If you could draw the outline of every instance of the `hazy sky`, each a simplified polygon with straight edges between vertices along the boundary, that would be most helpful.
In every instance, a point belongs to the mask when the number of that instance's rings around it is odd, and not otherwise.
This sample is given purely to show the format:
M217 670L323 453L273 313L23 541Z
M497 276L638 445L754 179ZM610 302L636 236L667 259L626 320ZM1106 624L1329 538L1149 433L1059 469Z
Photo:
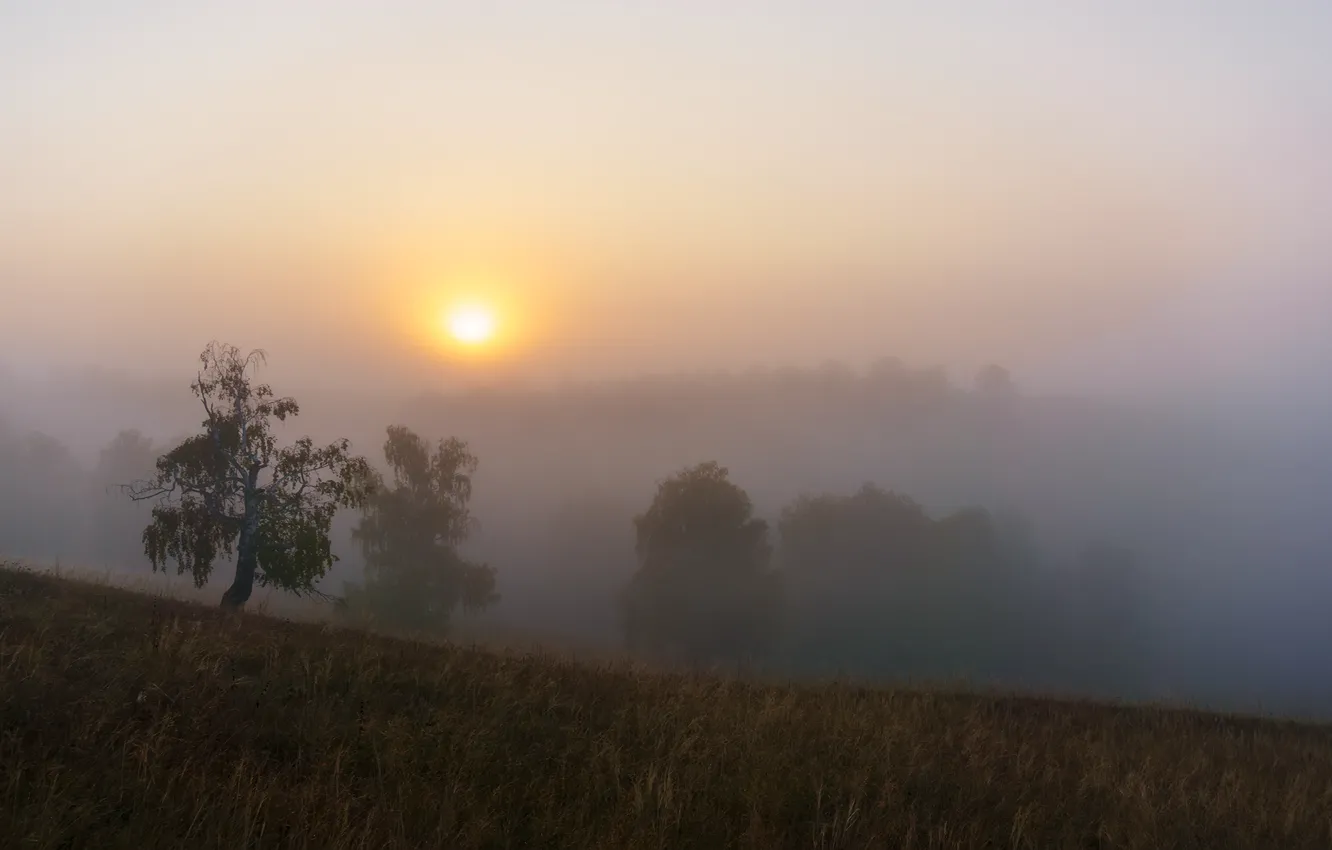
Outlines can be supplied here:
M0 362L21 369L35 362L176 370L212 337L264 347L294 370L356 368L410 384L450 372L437 338L440 311L459 298L483 299L499 311L506 370L565 375L895 356L937 362L998 360L1034 370L1079 363L1131 381L1146 354L1165 356L1187 341L1184 371L1286 340L1281 322L1299 315L1311 340L1331 328L1308 317L1330 304L1325 222L1332 219L1332 3L1322 2L708 2L196 2L0 0ZM1252 303L1305 305L1255 317ZM457 365L458 370L494 370L495 356Z

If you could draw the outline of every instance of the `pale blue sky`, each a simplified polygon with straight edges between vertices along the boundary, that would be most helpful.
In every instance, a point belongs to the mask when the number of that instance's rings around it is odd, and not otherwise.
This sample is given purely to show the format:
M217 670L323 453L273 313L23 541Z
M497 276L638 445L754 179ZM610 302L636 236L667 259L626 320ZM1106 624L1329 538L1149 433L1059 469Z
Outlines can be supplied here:
M330 338L357 360L425 379L429 359L420 352L441 305L462 294L494 301L513 329L510 368L569 374L899 354L916 360L1038 363L1088 348L1193 292L1252 298L1260 285L1318 286L1332 267L1318 220L1332 197L1325 152L1332 137L1332 2L907 3L685 2L75 2L0 0L0 357L31 357L37 342L64 332L57 356L73 363L116 355L133 367L185 357L214 335L264 346L296 363L327 363ZM153 334L124 334L127 322L152 323Z

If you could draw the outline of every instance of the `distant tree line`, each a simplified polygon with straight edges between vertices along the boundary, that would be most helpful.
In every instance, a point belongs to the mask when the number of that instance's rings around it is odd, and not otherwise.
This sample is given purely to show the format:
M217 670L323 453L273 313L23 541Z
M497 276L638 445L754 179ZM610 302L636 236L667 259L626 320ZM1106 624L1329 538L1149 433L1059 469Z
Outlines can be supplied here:
M1074 689L1101 687L1122 694L1146 686L1152 675L1142 571L1131 551L1108 543L1090 544L1068 564L1046 555L1025 522L972 507L936 517L910 498L868 483L853 493L802 494L782 510L775 527L756 515L752 500L720 463L709 461L682 469L660 482L646 508L631 521L633 549L622 588L607 597L628 650L648 658L697 665L742 664L809 673L936 678L952 676ZM263 354L215 344L204 350L192 390L205 414L199 432L164 451L133 431L123 433L103 452L95 478L104 489L124 483L131 500L104 500L87 520L98 538L134 519L141 523L140 550L155 570L173 569L203 587L219 564L234 568L222 605L240 609L256 585L313 595L335 562L335 516L347 509L361 514L347 536L365 564L361 582L348 582L337 602L342 614L392 628L447 634L457 611L481 611L499 602L497 571L460 553L477 524L469 508L478 458L461 438L428 441L400 424L389 428L383 450L386 475L342 440L319 446L306 436L282 445L273 426L299 415L299 404L254 379ZM604 564L619 557L601 520L574 512L556 521L552 562ZM34 438L18 453L16 437L0 432L0 464L38 464L49 481L74 469L57 444ZM1014 392L1007 372L992 366L977 377L977 393L1002 401ZM70 515L32 493L24 504L5 504L6 513ZM550 577L583 599L589 591L578 572ZM4 544L21 555L26 540L13 534Z
M160 447L137 431L123 431L104 447L91 467L79 461L64 444L43 433L20 433L0 420L0 551L4 556L100 567L130 568L142 565L145 556L138 535L150 513L148 507L115 498L122 484L150 474Z
M1143 616L1144 580L1130 550L1108 544L1088 545L1073 565L1048 564L1020 519L1001 520L976 507L933 518L912 499L868 484L852 495L801 495L781 513L774 546L767 523L753 517L750 499L719 464L709 462L684 470L662 482L648 510L636 519L638 566L624 599L625 633L631 649L661 658L692 663L764 663L811 673L1031 682L1047 687L1100 688L1119 693L1139 692L1151 682L1150 627Z

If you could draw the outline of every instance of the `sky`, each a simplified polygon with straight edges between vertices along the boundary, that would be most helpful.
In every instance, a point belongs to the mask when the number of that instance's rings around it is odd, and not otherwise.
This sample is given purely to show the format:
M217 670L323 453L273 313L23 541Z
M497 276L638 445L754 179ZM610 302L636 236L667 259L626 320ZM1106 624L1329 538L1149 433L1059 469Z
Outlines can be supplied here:
M94 366L144 373L179 372L211 338L269 350L276 368L315 379L423 387L472 378L542 379L895 357L967 368L994 360L1056 385L1096 379L1121 390L1234 377L1259 385L1294 363L1316 375L1329 361L1332 257L1320 224L1332 213L1332 6L1324 2L751 2L197 2L0 0L0 366L14 371ZM463 300L494 310L500 334L490 348L463 356L443 339L441 314Z

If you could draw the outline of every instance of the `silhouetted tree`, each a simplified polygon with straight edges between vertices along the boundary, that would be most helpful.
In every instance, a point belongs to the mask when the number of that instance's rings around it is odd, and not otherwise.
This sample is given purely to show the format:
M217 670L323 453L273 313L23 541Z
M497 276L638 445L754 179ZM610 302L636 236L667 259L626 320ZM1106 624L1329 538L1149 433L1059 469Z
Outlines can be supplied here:
M993 671L1004 649L1006 628L1000 603L1006 579L996 527L987 511L965 508L935 521L918 502L868 483L853 495L802 496L784 510L779 526L780 560L788 584L793 621L788 647L793 661L801 666L834 670L932 677Z
M782 567L794 571L813 570L851 580L863 580L873 574L883 574L885 569L902 570L915 569L930 557L934 524L921 506L909 497L866 483L853 496L821 495L802 495L784 509L779 524Z
M745 491L730 481L728 470L713 461L685 469L661 483L647 512L635 518L637 570L624 594L626 640L631 650L681 659L692 663L756 658L767 651L777 634L780 598L779 576L770 569L771 552L766 521L754 517L752 503Z
M852 495L802 495L783 510L779 524L779 560L788 584L792 619L789 646L796 664L840 671L907 672L912 667L918 636L916 626L925 601L923 589L936 565L935 524L918 503L905 496L867 484Z
M497 602L494 570L487 565L471 563L460 556L456 548L466 540L474 524L468 505L472 492L472 477L479 462L464 442L453 437L432 446L404 426L390 426L383 450L395 480L391 488L379 484L364 506L364 516L352 533L365 558L365 584L347 584L345 604L349 610L382 618L395 626L416 630L446 632L455 609L480 610Z
M200 355L201 368L191 388L206 412L202 433L189 438L158 459L155 476L128 487L135 500L154 500L153 521L143 532L144 551L156 571L175 560L179 574L191 573L197 587L205 585L219 557L236 555L235 579L222 598L222 607L238 609L248 601L255 583L301 594L311 592L336 559L330 549L329 530L336 509L363 505L373 485L373 472L364 458L352 456L346 439L318 448L308 436L280 448L272 425L299 414L298 403L290 397L277 398L268 384L253 385L252 374L265 360L260 350L243 355L237 347L212 343Z

